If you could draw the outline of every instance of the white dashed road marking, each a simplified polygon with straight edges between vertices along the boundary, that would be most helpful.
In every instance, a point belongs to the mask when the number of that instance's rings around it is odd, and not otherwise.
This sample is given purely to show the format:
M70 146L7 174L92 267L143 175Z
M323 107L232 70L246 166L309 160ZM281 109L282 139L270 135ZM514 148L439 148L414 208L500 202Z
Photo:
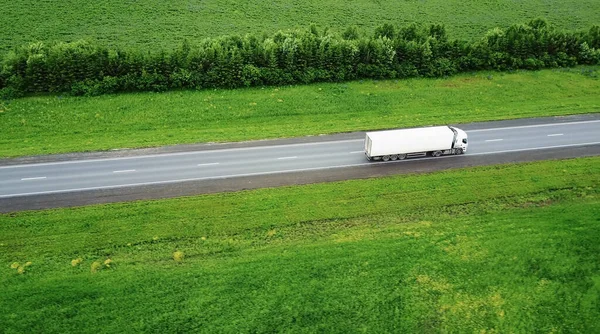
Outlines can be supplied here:
M23 181L36 180L46 179L46 177L32 177L30 178L24 178L20 179Z

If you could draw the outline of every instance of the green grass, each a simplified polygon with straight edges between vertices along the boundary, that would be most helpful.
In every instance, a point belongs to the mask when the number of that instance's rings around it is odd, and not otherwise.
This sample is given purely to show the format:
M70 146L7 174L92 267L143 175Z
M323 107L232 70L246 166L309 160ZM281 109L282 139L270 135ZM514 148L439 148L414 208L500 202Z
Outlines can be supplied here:
M168 1L116 1L92 2L81 0L47 1L25 0L4 0L0 5L5 14L0 21L0 51L34 41L70 41L84 38L97 40L106 45L153 50L160 48L171 49L185 39L195 42L207 37L234 34L259 33L307 27L312 22L322 28L329 27L340 30L354 24L371 34L376 27L385 23L404 24L411 22L436 23L445 24L452 38L478 38L491 28L526 22L537 17L544 17L561 29L588 29L593 24L598 24L598 15L600 3L596 0L534 1L514 1L510 0L450 2L445 0L413 1L383 1L361 0L349 2L333 0L322 1L312 0L297 1L287 0L261 1L204 0Z
M486 72L461 75L446 79L420 79L384 81L365 81L334 84L230 90L189 91L112 95L88 98L52 96L31 97L10 101L0 105L0 157L157 146L184 143L241 141L246 140L302 136L354 131L530 117L562 115L595 112L600 110L598 67L529 72L504 73Z
M600 231L600 157L464 169L431 174L401 176L219 194L183 198L0 215L0 283L4 288L0 300L0 321L5 332L125 332L142 331L165 332L413 332L599 332L600 266L598 259ZM112 259L111 267L91 273L92 262ZM29 262L22 275L9 266L14 262ZM171 258L176 249L186 254L181 264ZM82 258L80 266L71 266L72 259Z

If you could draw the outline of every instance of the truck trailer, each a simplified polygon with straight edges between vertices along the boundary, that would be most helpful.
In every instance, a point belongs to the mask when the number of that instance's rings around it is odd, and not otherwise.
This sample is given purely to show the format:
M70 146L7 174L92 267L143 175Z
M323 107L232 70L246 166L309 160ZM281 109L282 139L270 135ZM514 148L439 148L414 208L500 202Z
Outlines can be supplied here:
M405 129L381 131L367 132L365 140L365 153L368 160L380 160L384 161L395 160L401 160L409 157L428 156L436 157L444 155L463 154L467 151L468 142L466 132L460 129L450 126L437 126L433 127L429 127Z

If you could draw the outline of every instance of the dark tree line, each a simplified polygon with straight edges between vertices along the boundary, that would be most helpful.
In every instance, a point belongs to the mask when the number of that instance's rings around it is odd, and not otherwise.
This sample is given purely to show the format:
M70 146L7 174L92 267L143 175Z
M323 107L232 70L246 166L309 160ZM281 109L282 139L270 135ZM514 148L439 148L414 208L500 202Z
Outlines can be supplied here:
M513 25L506 29L495 28L476 41L449 40L443 25L425 26L414 24L398 28L388 24L377 28L373 36L365 37L353 26L339 34L328 31L318 31L314 25L303 31L279 32L270 36L229 36L205 40L196 44L185 42L174 51L149 53L109 48L86 41L49 44L39 42L16 48L1 59L0 83L0 95L7 97L39 92L63 93L67 92L76 95L95 95L107 93L138 91L162 91L173 89L233 88L266 85L304 84L315 82L334 82L366 78L385 79L416 77L441 77L472 70L493 70L536 69L600 63L600 26L592 26L588 31L572 32L557 31L543 19L535 19L526 24Z

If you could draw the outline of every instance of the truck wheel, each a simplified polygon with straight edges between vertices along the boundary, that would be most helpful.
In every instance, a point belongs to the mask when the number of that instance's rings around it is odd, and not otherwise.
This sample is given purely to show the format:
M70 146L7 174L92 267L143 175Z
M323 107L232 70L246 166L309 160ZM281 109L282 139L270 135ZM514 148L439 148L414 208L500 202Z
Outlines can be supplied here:
M382 159L382 160L386 162L390 160L390 155L384 155Z
M391 155L390 158L393 162L394 161L398 159L398 155Z
M406 158L406 154L399 154L398 157L399 160L404 160Z
M462 148L458 148L456 151L456 154L459 155L464 153Z
M442 152L440 151L434 151L433 153L432 151L432 156L434 157L438 157L442 155Z

